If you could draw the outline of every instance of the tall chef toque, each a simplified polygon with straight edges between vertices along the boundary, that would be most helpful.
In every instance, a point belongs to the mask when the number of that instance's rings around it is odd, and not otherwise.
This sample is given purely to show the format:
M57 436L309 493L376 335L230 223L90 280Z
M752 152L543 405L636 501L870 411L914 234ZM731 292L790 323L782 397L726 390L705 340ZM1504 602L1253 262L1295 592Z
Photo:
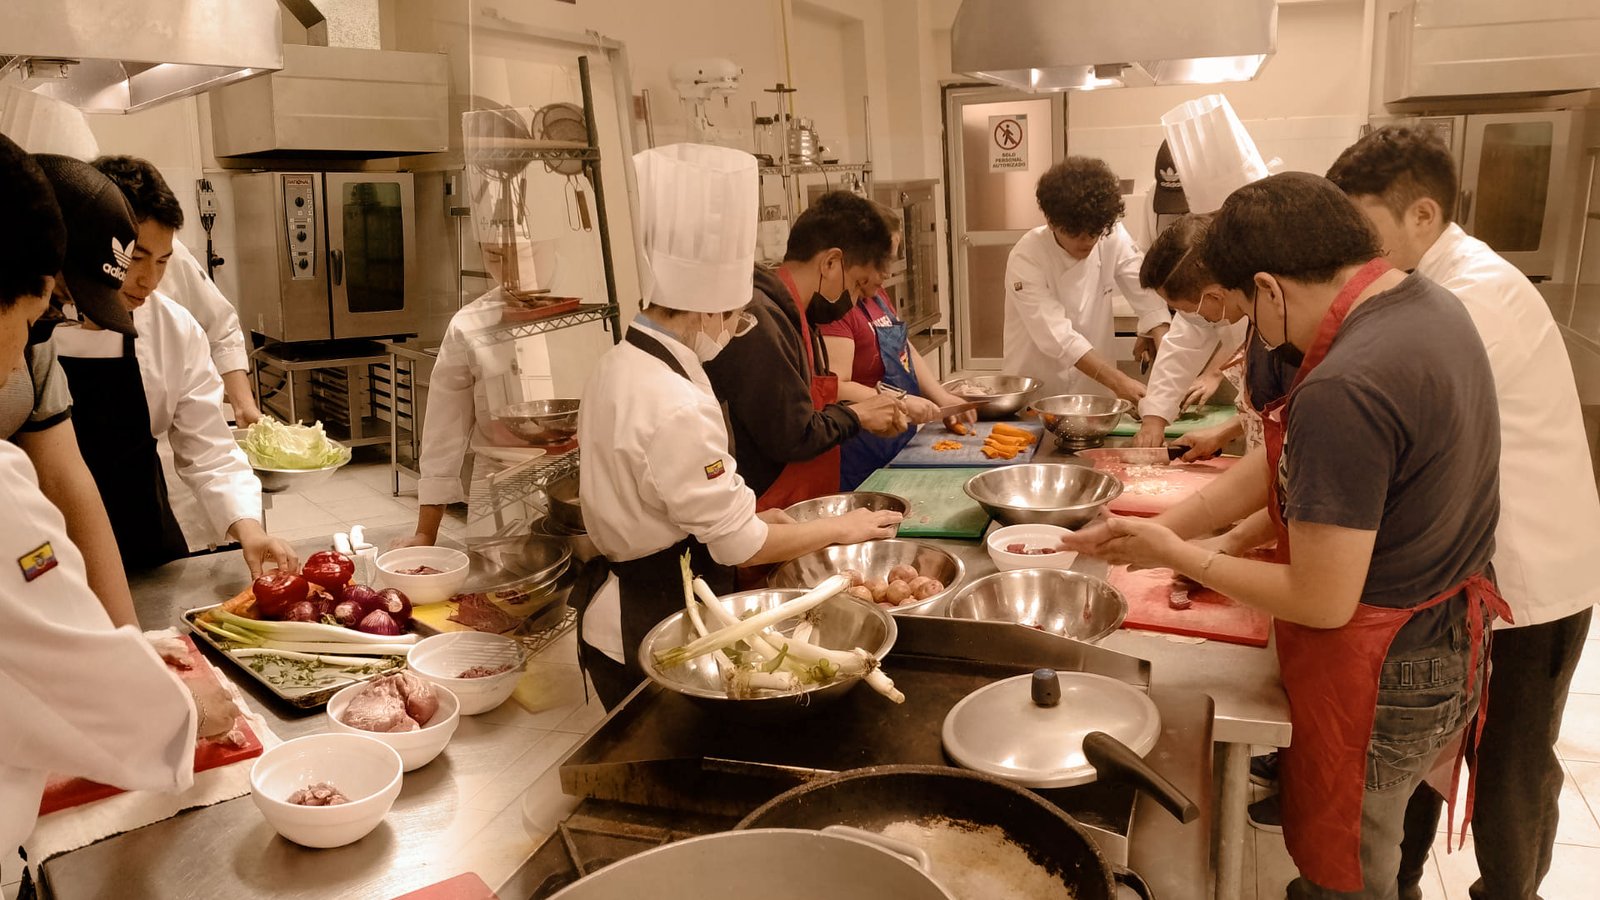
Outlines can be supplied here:
M60 155L38 154L33 157L50 181L67 230L67 243L63 269L64 279L79 313L104 329L136 337L132 316L120 297L120 289L134 250L137 228L133 213L120 188L86 162Z
M640 199L640 227L646 263L641 273L646 305L701 313L730 312L751 302L757 233L759 192L756 159L747 152L717 146L681 143L643 151L634 156Z

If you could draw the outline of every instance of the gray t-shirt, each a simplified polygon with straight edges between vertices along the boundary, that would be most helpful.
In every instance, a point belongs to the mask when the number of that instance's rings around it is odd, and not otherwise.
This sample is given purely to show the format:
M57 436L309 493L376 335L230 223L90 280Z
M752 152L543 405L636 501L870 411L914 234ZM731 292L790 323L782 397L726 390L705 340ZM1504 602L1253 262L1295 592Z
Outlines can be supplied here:
M1351 312L1325 359L1292 395L1279 486L1287 485L1286 516L1289 520L1378 532L1362 602L1395 609L1416 606L1489 565L1499 511L1499 424L1494 381L1480 337L1459 299L1425 277L1413 274L1394 289L1375 295ZM1396 650L1432 643L1466 607L1460 597L1416 616L1395 640Z
M0 437L10 440L19 432L43 430L69 418L72 400L66 379L57 359L54 339L43 343L29 346L24 354L27 367L13 371L0 391Z

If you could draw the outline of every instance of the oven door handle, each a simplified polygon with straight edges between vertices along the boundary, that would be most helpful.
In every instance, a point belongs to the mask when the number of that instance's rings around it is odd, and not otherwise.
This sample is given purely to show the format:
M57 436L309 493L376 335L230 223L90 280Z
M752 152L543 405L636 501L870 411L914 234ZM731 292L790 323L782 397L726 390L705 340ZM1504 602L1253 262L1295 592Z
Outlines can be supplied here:
M337 286L342 285L344 270L344 254L342 250L335 249L330 252L330 267L331 281L332 285Z

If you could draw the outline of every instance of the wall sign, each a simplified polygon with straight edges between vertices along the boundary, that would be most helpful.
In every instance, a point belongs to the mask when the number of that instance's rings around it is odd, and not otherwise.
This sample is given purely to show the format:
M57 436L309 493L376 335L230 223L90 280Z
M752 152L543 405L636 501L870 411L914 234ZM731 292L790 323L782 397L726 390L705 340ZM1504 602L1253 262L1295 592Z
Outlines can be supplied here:
M991 172L1026 171L1028 167L1027 118L1024 113L1015 115L990 116L989 168Z

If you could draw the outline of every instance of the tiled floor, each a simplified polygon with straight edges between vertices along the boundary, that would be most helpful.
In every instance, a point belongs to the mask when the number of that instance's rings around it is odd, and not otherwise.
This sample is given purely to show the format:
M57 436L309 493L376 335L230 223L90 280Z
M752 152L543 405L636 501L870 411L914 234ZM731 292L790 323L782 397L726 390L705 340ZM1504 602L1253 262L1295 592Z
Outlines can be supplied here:
M343 468L328 481L305 493L274 495L266 515L268 531L291 542L329 536L337 532L347 532L351 525L359 524L369 528L392 528L416 523L417 505L414 479L401 474L402 493L397 497L392 494L390 469L386 460L366 461L359 454L357 460ZM441 536L460 539L465 526L461 507L451 507L441 527Z

